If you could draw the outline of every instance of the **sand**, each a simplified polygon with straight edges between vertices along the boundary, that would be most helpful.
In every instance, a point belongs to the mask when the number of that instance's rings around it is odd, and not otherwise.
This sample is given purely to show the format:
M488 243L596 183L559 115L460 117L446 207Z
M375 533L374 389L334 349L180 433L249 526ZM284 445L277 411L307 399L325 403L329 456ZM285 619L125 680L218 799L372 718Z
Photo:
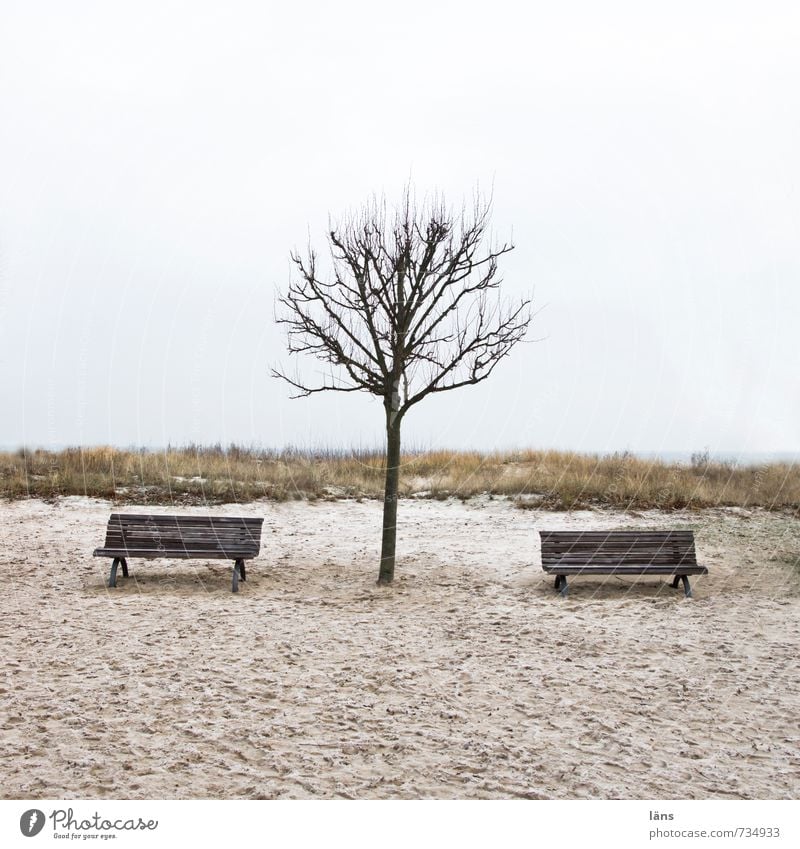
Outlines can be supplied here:
M131 576L115 590L104 587L110 562L90 556L103 539L110 503L66 497L52 504L31 500L0 504L0 775L3 798L796 798L800 793L800 587L796 562L800 549L800 521L779 515L738 510L636 515L603 511L556 513L518 510L505 500L401 502L397 579L391 589L376 586L381 504L373 502L259 503L185 512L265 516L262 549L238 595L231 594L229 568L219 561L131 561ZM693 528L709 576L694 579L694 600L659 579L575 579L568 600L558 597L540 567L537 529L614 527Z

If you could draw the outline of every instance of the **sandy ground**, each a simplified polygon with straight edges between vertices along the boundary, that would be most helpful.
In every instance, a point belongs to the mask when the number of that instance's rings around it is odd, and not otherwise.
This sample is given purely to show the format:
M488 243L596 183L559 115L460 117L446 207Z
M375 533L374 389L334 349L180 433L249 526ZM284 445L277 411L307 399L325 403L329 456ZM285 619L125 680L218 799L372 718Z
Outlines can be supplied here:
M262 550L238 596L230 593L229 568L219 561L131 561L131 576L115 590L104 587L109 563L90 554L103 541L109 503L69 497L54 505L35 500L0 504L0 775L3 798L265 798L287 797L410 798L796 798L800 793L800 589L795 561L800 553L800 521L781 516L732 510L681 514L561 513L523 511L499 500L402 502L397 580L392 588L376 587L381 505L375 502L261 503L215 509L207 512L265 516ZM568 600L558 597L540 567L537 528L690 527L696 530L698 555L712 573L695 579L693 601L658 579L575 579Z

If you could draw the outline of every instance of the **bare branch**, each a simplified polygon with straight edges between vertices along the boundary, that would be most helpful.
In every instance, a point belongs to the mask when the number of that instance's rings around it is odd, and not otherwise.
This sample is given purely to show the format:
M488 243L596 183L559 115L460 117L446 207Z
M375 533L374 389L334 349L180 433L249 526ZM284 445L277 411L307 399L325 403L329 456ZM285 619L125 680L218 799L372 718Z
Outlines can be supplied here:
M491 202L477 197L472 211L454 215L437 196L417 208L407 186L401 205L389 216L384 201L374 198L363 208L328 228L330 270L322 276L314 251L310 247L304 257L295 252L291 257L297 275L278 302L283 312L276 320L287 328L289 354L311 354L331 367L331 378L313 385L277 369L272 374L287 381L301 396L324 391L365 391L382 398L388 414L398 419L426 396L487 380L497 366L526 335L532 316L528 299L512 306L500 297L499 259L513 249L513 244L487 245Z

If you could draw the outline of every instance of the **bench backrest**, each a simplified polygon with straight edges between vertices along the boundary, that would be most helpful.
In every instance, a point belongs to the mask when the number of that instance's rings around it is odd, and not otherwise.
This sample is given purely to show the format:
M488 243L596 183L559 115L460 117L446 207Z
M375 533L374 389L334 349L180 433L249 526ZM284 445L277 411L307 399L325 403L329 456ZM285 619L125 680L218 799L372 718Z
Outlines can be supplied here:
M558 532L540 531L543 567L572 566L600 567L605 566L681 566L688 567L697 565L693 531L669 531L663 532L641 531L604 531Z
M166 553L211 552L235 559L255 557L259 552L263 518L112 514L108 523L105 547L110 549L151 550L162 551Z

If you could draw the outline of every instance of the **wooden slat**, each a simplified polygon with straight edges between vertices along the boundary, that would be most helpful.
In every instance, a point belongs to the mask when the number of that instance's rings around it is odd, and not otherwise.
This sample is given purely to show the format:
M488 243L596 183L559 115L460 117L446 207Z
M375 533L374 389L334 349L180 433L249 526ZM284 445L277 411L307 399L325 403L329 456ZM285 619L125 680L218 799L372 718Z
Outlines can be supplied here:
M674 562L691 563L696 562L696 557L692 555L681 555L670 557L655 557L639 552L631 552L624 555L605 556L598 554L587 554L580 556L543 556L543 562L552 563L593 563L597 565L604 563L627 562L643 562L667 564Z
M183 541L189 539L212 542L219 541L256 540L260 536L249 532L232 534L199 534L188 532L183 534L174 532L165 533L136 530L137 531L109 532L106 538L113 539L129 539L138 537L152 539L159 539L165 541Z
M150 514L111 514L109 523L116 522L129 523L142 522L147 524L174 523L182 525L199 524L212 524L216 525L235 524L249 524L260 527L264 520L260 517L234 517L185 515L187 516Z
M603 556L625 556L631 553L640 553L655 557L671 557L685 555L694 556L694 548L680 548L680 549L633 547L622 549L610 549L597 547L593 549L581 548L571 548L555 550L544 548L543 553L550 554L554 556L589 556L596 554Z
M708 574L707 568L699 565L693 565L683 566L676 564L669 566L658 565L654 567L649 564L640 565L606 566L595 568L584 566L543 566L544 571L551 574L576 575L600 575L627 574L631 575L664 574L672 575L679 574Z
M649 531L642 529L634 531L547 531L543 530L538 532L545 537L559 537L563 539L568 539L576 537L585 537L588 539L604 537L632 537L645 536L658 538L659 537L692 536L695 532L691 530L673 531Z
M591 547L624 548L634 546L653 547L651 548L676 546L679 547L686 547L692 544L691 540L681 539L670 539L656 540L639 538L623 540L601 539L551 540L543 540L544 545L554 548L568 547L572 548Z
M669 564L675 562L695 562L696 558L691 555L685 555L657 557L649 556L645 553L639 552L630 552L624 555L610 555L594 554L554 556L543 556L543 562L554 563L589 563L600 565L604 563L633 562Z
M540 535L545 538L551 537L564 539L577 538L610 538L617 537L621 538L645 536L653 538L670 537L692 537L694 532L690 530L656 531L638 530L618 531L552 531L540 530Z
M587 551L600 550L614 552L638 549L652 551L691 550L694 546L690 544L679 543L638 544L633 542L622 545L608 545L601 541L589 544L583 543L572 543L561 545L554 545L545 541L542 545L546 550L559 551Z
M656 550L686 549L694 547L692 542L672 540L668 541L660 541L632 540L624 542L615 541L607 542L603 540L588 541L588 540L555 543L551 541L543 540L542 547L552 550L595 550L599 548L611 551L622 551L637 548Z
M179 528L189 531L202 532L216 531L223 532L233 532L244 529L257 532L261 526L254 526L242 524L208 525L173 523L150 524L141 522L134 523L111 523L110 527L116 529L135 528L139 528L155 530L167 530Z
M115 557L141 557L147 559L163 558L168 559L227 559L231 560L242 559L253 559L259 552L252 549L233 548L166 550L154 548L130 548L126 547L114 548L105 547L94 551L94 556Z

